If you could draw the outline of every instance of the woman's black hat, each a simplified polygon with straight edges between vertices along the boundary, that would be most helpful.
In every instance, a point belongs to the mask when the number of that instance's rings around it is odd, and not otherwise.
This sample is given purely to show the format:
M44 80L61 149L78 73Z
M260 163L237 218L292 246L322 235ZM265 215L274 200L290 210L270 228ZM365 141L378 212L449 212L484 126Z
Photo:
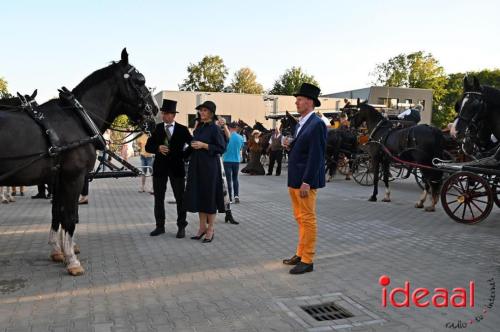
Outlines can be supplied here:
M216 106L214 102L210 101L205 101L205 102L201 104L196 107L196 110L199 110L204 107L211 111L214 115L216 111Z

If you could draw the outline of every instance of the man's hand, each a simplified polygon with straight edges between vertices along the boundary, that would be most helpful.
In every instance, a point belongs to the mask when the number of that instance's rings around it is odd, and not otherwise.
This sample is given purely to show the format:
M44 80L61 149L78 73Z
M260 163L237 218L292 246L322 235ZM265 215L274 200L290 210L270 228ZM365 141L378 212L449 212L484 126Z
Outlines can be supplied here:
M208 150L208 144L205 143L200 141L192 141L191 143L191 147L197 150L200 149L204 149Z
M159 152L163 154L163 155L167 155L165 154L169 153L169 149L168 147L164 145L160 145L159 148Z
M226 124L226 120L222 117L220 117L217 122L219 126L224 126Z
M310 185L306 184L307 183L302 183L302 184L299 190L300 190L300 197L305 198L308 196L310 189Z

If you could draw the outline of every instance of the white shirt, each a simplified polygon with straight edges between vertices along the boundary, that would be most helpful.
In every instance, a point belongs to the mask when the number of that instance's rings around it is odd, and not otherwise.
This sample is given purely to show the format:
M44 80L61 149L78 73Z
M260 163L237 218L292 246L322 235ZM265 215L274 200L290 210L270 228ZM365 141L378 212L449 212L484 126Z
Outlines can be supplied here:
M174 130L175 125L175 121L171 123L170 126L169 128L168 126L168 129L171 135L170 137L172 137ZM165 131L167 128L168 124L166 123L164 123L164 125Z
M321 119L325 124L327 127L330 126L331 126L331 124L327 117L323 115L321 118Z
M303 126L312 115L314 112L315 111L311 111L310 113L304 116L299 118L299 121L297 125L298 127L296 133L296 137L297 137L300 131Z
M411 114L411 109L408 109L398 115L398 117L397 115L398 119L404 119L404 117Z

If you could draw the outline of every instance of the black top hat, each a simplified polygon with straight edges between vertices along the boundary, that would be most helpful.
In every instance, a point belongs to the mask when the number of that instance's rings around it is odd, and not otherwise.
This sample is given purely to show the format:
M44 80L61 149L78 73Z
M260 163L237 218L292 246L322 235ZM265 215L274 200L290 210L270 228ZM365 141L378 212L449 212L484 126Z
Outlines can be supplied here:
M210 101L206 101L200 105L199 104L196 108L196 110L200 110L202 108L206 108L210 110L211 112L215 114L216 110L216 106L214 102Z
M178 113L176 110L177 101L165 99L163 99L162 105L160 109L161 112L168 113Z
M315 107L320 107L321 103L318 98L321 90L316 86L312 84L308 83L303 83L300 88L299 91L294 94L295 97L299 96L303 96L313 100L314 102Z

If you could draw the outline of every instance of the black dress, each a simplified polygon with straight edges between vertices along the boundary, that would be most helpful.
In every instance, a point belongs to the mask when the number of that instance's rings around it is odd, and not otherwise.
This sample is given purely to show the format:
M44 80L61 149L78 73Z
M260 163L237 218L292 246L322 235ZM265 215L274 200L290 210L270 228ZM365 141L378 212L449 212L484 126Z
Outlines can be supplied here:
M220 159L220 155L224 153L225 149L225 140L219 128L212 122L208 123L203 123L193 132L193 141L206 142L209 146L208 150L202 149L192 149L188 172L186 188L184 200L186 210L190 212L200 212L210 214L214 214L218 211L225 212L222 173Z

